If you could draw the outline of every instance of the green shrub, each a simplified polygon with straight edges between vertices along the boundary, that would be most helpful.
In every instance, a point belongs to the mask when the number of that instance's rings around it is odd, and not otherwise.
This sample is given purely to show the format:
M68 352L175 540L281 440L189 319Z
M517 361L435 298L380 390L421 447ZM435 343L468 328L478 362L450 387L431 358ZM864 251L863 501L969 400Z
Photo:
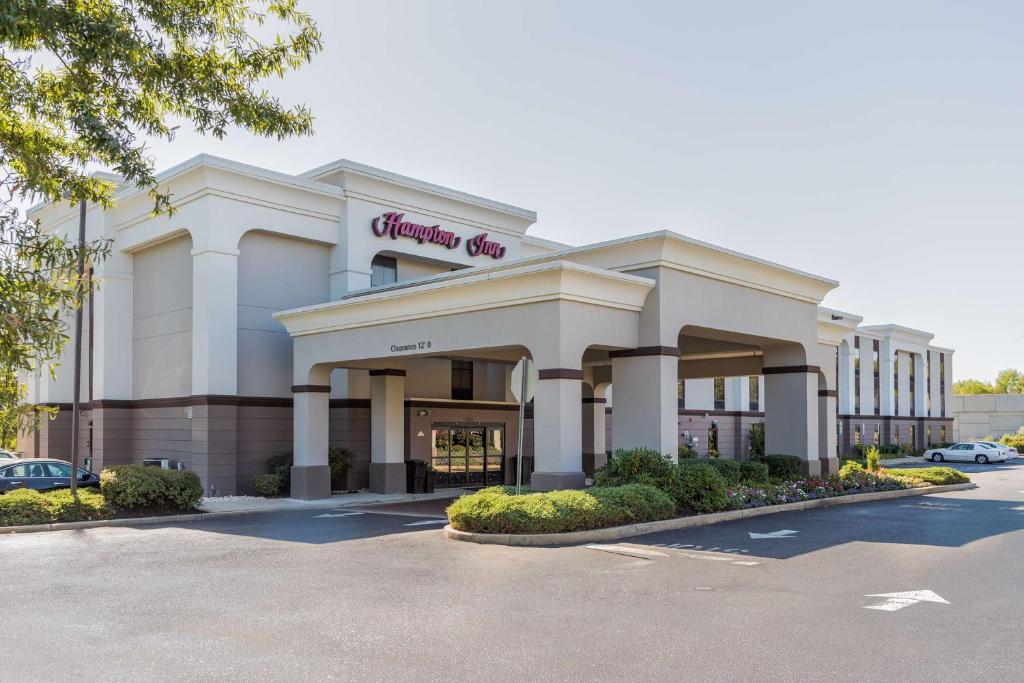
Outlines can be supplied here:
M1008 446L1016 448L1020 452L1024 451L1024 433L1018 432L1019 433L1005 434L999 440L999 442Z
M871 472L877 472L881 469L880 464L880 454L878 448L873 445L866 450L865 458L867 466L866 469Z
M122 465L104 469L101 473L101 492L111 506L121 510L191 510L198 506L203 492L198 475L192 471L167 470L137 465Z
M889 469L885 472L889 474L913 477L924 481L933 485L946 485L951 484L966 483L970 481L969 477L957 470L950 467L943 467L910 468Z
M586 490L569 490L513 495L503 487L491 487L470 495L459 497L447 510L450 522L455 529L480 533L557 533L588 529L593 529L671 517L676 506L669 496L655 487L634 484L616 487L596 487Z
M707 461L681 461L677 468L679 472L677 492L675 496L676 502L679 506L691 509L699 513L707 513L720 511L726 509L729 503L727 491L728 485L725 478L721 475L716 467Z
M717 459L706 461L711 465L719 472L726 481L728 485L738 485L741 480L741 466L738 461L727 459Z
M349 449L337 447L328 450L328 464L330 468L331 489L335 491L346 489L347 484L347 473L352 461L353 455ZM293 455L290 451L270 457L266 462L266 469L268 474L275 474L281 479L280 490L289 491L290 487L291 468L293 464Z
M52 519L50 509L41 493L31 489L16 489L0 496L0 525L7 526L45 524L50 523Z
M678 458L679 460L695 458L699 456L696 450L684 444L680 444L678 447Z
M72 496L70 490L64 489L41 494L48 508L52 522L64 522L87 521L102 519L108 516L109 510L105 498L100 494L87 489L79 489L77 503Z
M617 449L609 461L595 472L595 482L597 486L617 486L634 483L644 484L656 487L671 494L675 487L676 467L670 458L653 450L644 448L635 449Z
M791 481L797 480L801 478L801 467L803 460L797 456L776 454L762 456L756 460L767 465L770 478Z
M768 467L765 463L753 461L742 461L739 463L740 469L740 481L752 485L761 485L769 483L769 471Z
M865 472L865 468L858 462L854 460L846 460L839 470L839 477L842 479L849 479L857 476Z
M275 473L268 473L258 475L252 479L252 488L259 494L265 496L271 496L278 495L281 491L283 487L283 482L281 476Z
M764 422L759 422L750 426L748 430L748 451L751 457L760 457L764 455L764 445L765 441Z

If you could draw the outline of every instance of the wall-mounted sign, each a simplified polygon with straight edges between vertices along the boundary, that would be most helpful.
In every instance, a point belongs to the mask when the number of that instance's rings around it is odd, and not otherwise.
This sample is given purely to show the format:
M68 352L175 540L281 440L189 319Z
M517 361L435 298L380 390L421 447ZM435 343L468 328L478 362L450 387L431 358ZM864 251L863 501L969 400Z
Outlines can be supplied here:
M390 346L390 351L394 353L411 351L424 350L430 349L432 346L432 342L428 340L402 344L394 344Z
M392 240L402 236L417 240L420 244L429 243L442 245L450 249L456 249L462 242L462 238L451 231L442 229L439 225L427 226L404 220L404 213L388 212L372 220L372 230L377 237L389 236ZM466 241L466 250L470 257L486 255L496 259L502 259L506 252L506 247L497 242L488 240L488 233L482 233Z

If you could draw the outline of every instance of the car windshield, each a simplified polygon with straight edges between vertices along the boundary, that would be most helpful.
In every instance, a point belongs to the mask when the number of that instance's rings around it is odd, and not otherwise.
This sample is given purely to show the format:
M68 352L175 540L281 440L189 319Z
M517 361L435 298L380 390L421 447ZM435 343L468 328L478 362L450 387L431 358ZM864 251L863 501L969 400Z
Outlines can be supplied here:
M978 445L988 449L992 449L996 448L995 446L989 443L985 442L979 442Z

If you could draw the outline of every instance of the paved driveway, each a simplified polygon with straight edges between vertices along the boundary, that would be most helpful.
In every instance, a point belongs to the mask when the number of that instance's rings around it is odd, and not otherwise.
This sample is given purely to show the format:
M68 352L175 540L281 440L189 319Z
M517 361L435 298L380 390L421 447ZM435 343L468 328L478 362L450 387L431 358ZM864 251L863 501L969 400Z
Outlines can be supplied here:
M1024 464L967 466L982 488L967 492L783 514L696 529L644 536L610 546L512 549L447 541L440 535L439 504L262 514L151 528L112 528L0 537L6 644L0 657L0 679L7 680L574 680L1021 680L1024 597L1020 587L1024 553ZM910 597L866 596L928 590Z

